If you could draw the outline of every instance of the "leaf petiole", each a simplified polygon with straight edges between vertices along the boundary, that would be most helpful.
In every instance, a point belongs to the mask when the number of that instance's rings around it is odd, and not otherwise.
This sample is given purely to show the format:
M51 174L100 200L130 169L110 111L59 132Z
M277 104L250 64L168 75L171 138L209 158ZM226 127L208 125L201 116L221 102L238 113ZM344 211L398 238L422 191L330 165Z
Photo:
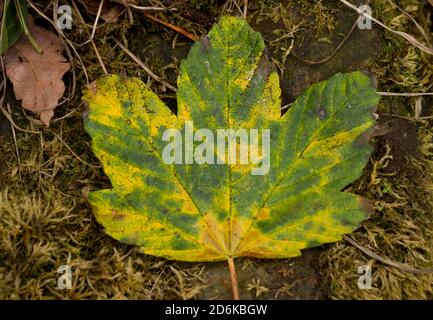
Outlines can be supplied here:
M237 277L234 261L232 257L228 259L228 262L231 279L232 288L233 294L233 298L234 300L238 300L240 299L239 294L238 282Z

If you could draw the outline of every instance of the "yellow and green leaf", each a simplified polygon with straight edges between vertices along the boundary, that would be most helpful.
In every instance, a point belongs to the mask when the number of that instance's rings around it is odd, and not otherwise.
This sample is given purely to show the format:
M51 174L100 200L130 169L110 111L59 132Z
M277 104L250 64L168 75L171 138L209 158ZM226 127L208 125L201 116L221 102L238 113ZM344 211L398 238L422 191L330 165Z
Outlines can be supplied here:
M92 146L112 184L112 189L90 192L89 199L95 215L110 236L123 242L139 246L144 253L182 261L219 261L244 256L267 258L284 258L298 256L302 249L340 240L343 234L350 233L367 217L364 202L357 196L341 190L360 176L372 150L364 136L375 124L373 113L379 99L368 77L359 72L336 75L307 89L285 114L281 115L279 78L266 58L264 42L260 34L252 30L244 20L232 17L225 17L213 27L208 36L193 45L187 59L181 62L177 96L178 110L176 115L139 79L110 75L98 80L95 87L85 92L85 100L91 109L85 125L92 139ZM195 129L269 129L271 133L270 150L270 169L267 175L252 175L249 164L165 164L162 158L162 151L167 143L161 139L165 129L177 129L184 133L185 121L192 121Z

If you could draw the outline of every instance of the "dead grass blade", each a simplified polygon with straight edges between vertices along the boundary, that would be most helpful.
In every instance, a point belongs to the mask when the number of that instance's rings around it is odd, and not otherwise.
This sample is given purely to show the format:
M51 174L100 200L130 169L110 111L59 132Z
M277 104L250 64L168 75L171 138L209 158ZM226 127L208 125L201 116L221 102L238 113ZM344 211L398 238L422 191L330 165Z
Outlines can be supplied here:
M387 258L382 257L376 254L367 248L364 247L359 244L351 238L347 236L343 236L344 240L345 240L356 247L363 252L369 256L385 264L398 269L404 272L415 274L433 274L433 269L419 269L408 266L404 264L393 261Z
M178 90L173 86L167 82L163 80L158 76L143 63L142 61L120 42L116 41L116 42L128 56L129 56L144 70L155 80L175 92Z

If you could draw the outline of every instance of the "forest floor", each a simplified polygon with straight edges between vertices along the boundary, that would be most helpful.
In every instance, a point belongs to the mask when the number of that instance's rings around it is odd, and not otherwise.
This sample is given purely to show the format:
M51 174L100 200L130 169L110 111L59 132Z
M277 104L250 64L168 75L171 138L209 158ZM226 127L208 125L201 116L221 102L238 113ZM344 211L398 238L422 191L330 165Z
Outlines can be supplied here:
M123 44L162 79L175 87L180 59L185 58L193 42L172 29L150 19L139 8L122 9L115 21L101 22L95 33L94 40L100 59L91 43L85 43L91 35L96 11L75 0L73 28L65 33L75 48L77 56L70 47L68 57L73 66L64 78L67 88L67 99L57 109L49 129L39 124L30 112L24 113L15 99L11 83L7 83L5 105L9 104L15 126L0 112L0 299L110 298L124 299L231 299L231 288L226 263L180 263L141 254L134 246L124 245L106 235L93 216L85 196L88 191L107 188L111 185L91 150L90 139L83 127L82 87L104 74L102 64L108 72L140 77L175 111L176 93L149 76L116 42ZM376 80L378 91L404 93L433 91L433 57L416 48L404 39L375 24L369 29L352 28L358 17L357 13L337 0L257 1L249 0L246 20L264 37L270 56L280 75L284 106L290 104L307 87L336 73L363 70ZM372 201L376 210L351 236L362 246L383 257L421 269L431 268L433 263L433 97L383 96L378 107L378 133L370 141L375 150L362 176L346 189ZM237 265L241 298L248 299L433 299L433 274L413 274L380 262L343 240L304 251L302 257L280 260L238 259ZM243 15L244 0L215 1L150 0L136 2L140 6L176 7L176 11L147 12L196 36L204 36L222 15ZM427 45L433 40L433 6L429 1L409 0L375 0L369 2L374 17L396 30L409 33ZM53 16L53 1L39 1L35 6L41 11L29 10L39 25L56 32L48 20ZM69 264L74 269L72 290L57 289L58 266ZM368 264L372 269L372 289L358 288L358 267ZM347 35L347 41L326 61L319 61L331 55ZM351 1L358 6L362 1Z

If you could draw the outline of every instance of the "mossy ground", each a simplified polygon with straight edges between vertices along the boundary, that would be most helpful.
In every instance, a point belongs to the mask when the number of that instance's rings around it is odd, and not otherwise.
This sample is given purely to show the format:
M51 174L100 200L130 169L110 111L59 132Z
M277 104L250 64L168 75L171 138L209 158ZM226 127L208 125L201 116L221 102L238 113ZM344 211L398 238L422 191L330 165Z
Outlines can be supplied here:
M110 187L109 183L90 148L90 140L83 127L82 116L86 108L81 102L81 88L88 83L104 73L91 43L82 45L90 36L95 16L89 13L77 2L82 18L74 11L74 28L65 33L73 42L83 64L71 53L75 74L69 72L65 79L68 88L67 99L56 111L55 119L49 128L41 127L30 113L23 113L8 82L4 106L9 103L16 126L13 132L9 121L0 114L0 299L109 298L152 299L230 298L230 283L225 264L190 264L173 262L141 254L132 246L124 245L106 236L93 217L86 199L87 191ZM376 26L371 30L355 30L338 53L326 63L310 65L301 60L319 60L329 54L337 46L356 19L356 15L338 1L249 1L248 19L254 28L263 34L272 60L280 72L284 104L289 104L309 84L326 78L334 73L362 69L376 74L379 91L416 92L428 91L433 81L433 58L410 45L404 40ZM431 268L433 259L433 131L431 122L433 98L422 98L420 117L416 118L417 98L383 97L379 107L379 134L370 140L376 149L362 177L347 189L374 201L376 209L369 219L352 236L357 242L384 257L419 268ZM433 275L419 275L409 274L375 261L350 244L340 242L305 251L303 257L280 261L243 259L238 262L242 298L389 299L433 299ZM108 72L139 76L172 108L176 108L175 93L148 76L115 42L120 41L163 79L175 86L179 60L186 56L192 42L170 29L151 21L138 10L124 11L115 23L105 23L97 28L94 40ZM177 11L151 14L199 36L205 34L221 14L241 15L243 1L136 1L142 6L175 6ZM426 1L410 0L370 0L374 16L395 29L410 33L426 43L433 40L432 8ZM73 268L73 286L71 290L57 290L57 268L65 263ZM359 290L357 268L368 263L373 267L373 288L366 290ZM52 1L38 1L37 5L47 16L52 17ZM54 30L38 13L30 10L40 24ZM413 17L425 32L426 40L414 23L400 8Z

